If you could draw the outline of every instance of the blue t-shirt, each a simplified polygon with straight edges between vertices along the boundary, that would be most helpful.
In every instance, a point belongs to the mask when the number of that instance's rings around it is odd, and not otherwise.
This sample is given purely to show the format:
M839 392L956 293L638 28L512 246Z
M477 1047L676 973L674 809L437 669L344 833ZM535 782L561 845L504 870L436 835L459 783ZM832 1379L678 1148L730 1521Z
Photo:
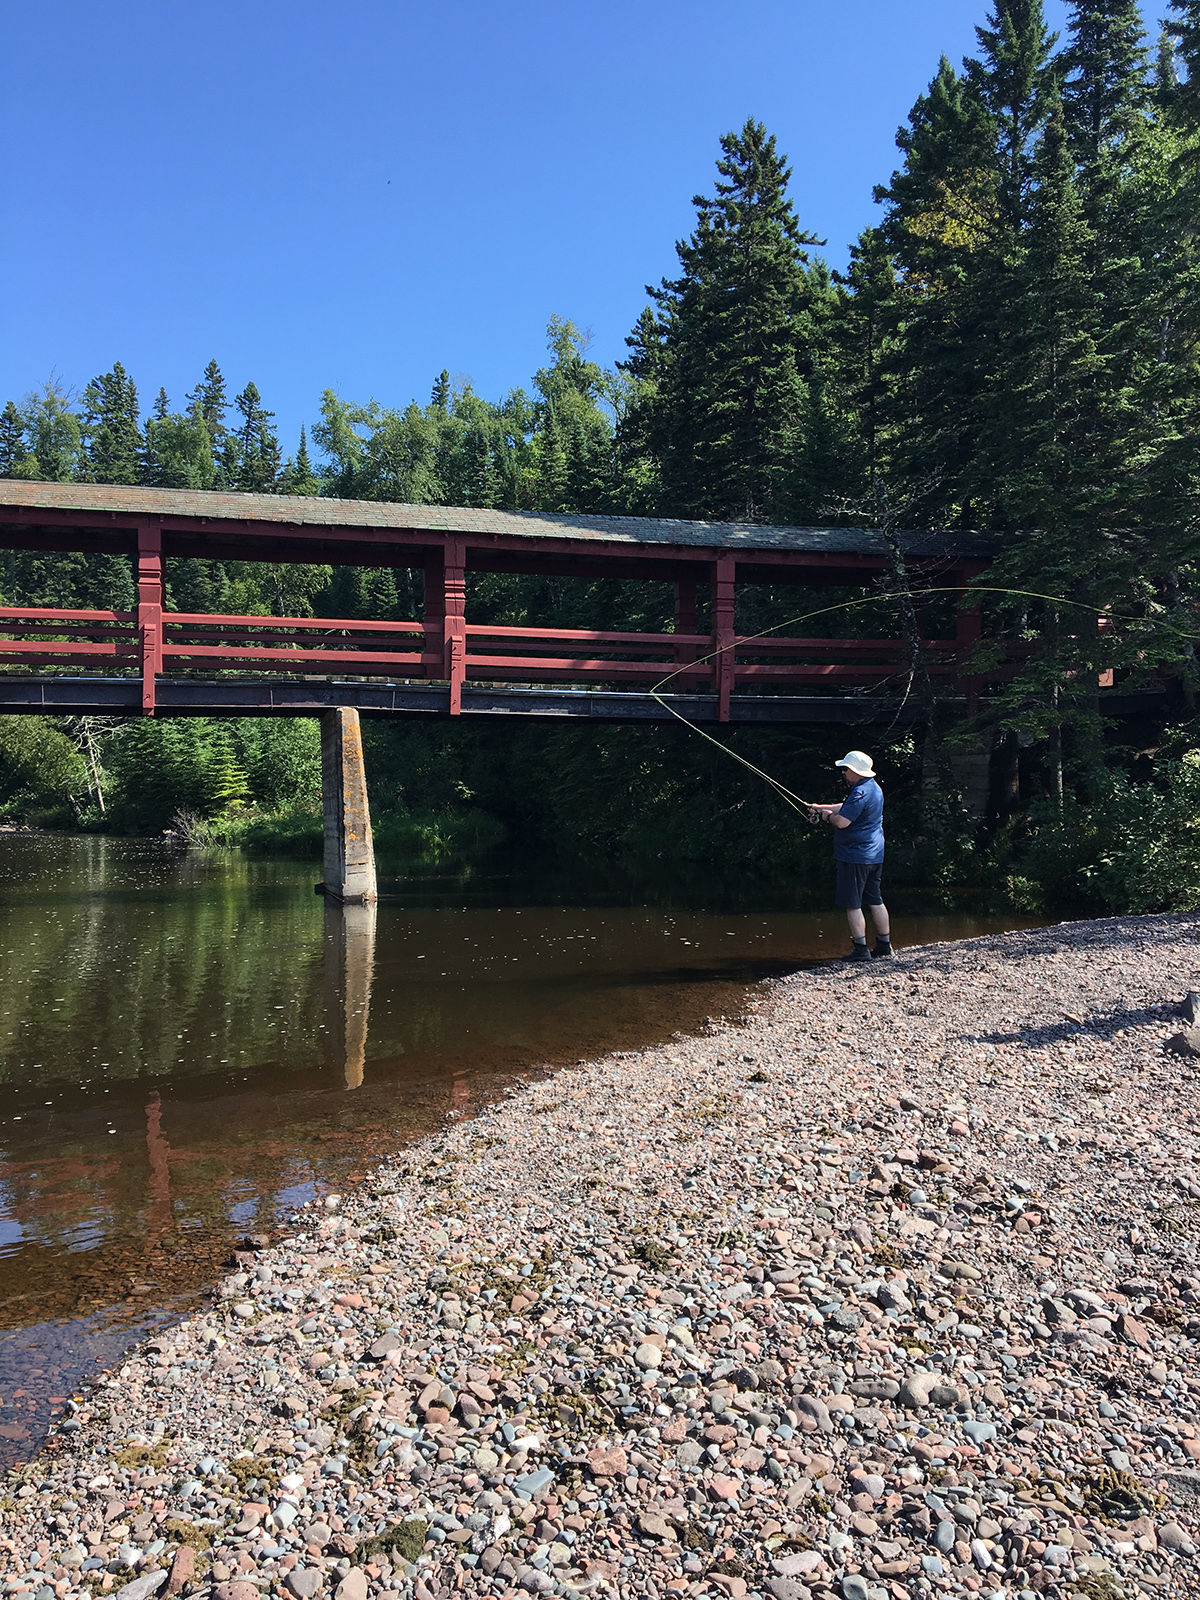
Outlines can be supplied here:
M834 830L834 860L871 865L884 859L884 834L882 824L884 801L882 790L874 778L867 778L855 784L840 809L840 816L851 819L850 827Z

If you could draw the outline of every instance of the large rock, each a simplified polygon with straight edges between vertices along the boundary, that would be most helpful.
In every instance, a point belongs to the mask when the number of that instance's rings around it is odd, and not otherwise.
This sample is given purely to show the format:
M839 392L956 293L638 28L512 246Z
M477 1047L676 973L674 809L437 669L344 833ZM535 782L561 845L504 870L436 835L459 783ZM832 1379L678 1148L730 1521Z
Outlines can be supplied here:
M116 1591L115 1600L150 1600L167 1581L168 1575L166 1571L161 1569L152 1569L136 1578Z
M828 1409L824 1402L814 1395L802 1394L793 1398L793 1406L801 1421L802 1428L808 1422L807 1431L819 1430L826 1433L833 1431L833 1423Z

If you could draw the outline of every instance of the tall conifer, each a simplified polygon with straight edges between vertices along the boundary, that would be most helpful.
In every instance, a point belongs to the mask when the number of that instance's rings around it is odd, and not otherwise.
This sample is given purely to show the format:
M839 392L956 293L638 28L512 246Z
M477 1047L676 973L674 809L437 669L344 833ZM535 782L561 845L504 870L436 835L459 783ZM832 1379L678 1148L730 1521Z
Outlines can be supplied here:
M135 484L139 481L142 439L136 386L118 361L110 371L92 380L83 394L83 431L87 444L87 475L94 483Z
M795 444L803 424L804 378L814 356L813 296L804 245L819 242L799 228L787 190L790 172L765 126L749 119L740 132L723 136L714 195L695 197L698 224L690 239L676 244L682 275L653 293L663 331L660 365L647 433L660 465L664 512L713 518L767 520L778 516L793 472ZM639 323L645 357L655 346L651 329Z

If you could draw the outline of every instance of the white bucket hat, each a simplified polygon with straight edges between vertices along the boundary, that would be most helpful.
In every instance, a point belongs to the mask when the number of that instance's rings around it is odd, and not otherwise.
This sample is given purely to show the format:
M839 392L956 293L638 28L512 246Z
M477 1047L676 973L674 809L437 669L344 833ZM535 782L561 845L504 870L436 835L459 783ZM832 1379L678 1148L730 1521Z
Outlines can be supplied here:
M858 750L851 750L840 760L835 763L836 768L847 768L860 777L867 778L875 776L872 760L866 753Z

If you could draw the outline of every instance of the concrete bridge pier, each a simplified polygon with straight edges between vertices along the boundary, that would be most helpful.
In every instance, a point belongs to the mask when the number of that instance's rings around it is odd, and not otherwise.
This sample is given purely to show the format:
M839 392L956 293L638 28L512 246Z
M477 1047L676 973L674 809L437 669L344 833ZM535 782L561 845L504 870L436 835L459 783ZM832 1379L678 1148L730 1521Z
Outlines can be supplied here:
M343 903L374 903L378 894L359 717L357 709L340 707L321 715L323 816L324 822L324 880L317 890Z

